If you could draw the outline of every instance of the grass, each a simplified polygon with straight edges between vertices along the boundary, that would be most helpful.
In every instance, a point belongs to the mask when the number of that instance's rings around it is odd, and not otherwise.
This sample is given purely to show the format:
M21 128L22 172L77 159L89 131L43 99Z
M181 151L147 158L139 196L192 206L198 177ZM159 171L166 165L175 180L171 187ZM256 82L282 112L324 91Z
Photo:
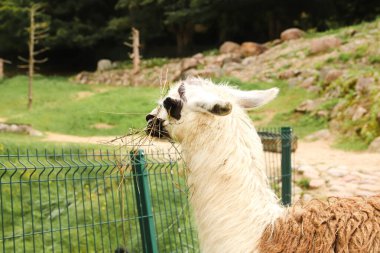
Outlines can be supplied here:
M3 81L0 85L1 96L0 117L6 118L8 122L30 124L33 128L43 131L57 132L67 134L86 136L93 135L97 136L102 135L122 135L128 132L128 128L142 128L145 124L145 114L153 108L156 100L159 96L159 88L137 87L108 87L81 85L69 82L65 78L55 77L37 77L34 84L34 101L32 109L29 112L26 108L27 88L27 77L19 76ZM111 128L107 129L97 129L94 125L99 123L108 124Z
M297 87L290 87L286 82L279 80L270 83L256 82L241 82L240 80L233 78L224 78L215 80L219 82L228 82L244 90L259 89L268 89L274 87L278 87L280 90L279 96L268 104L249 112L251 118L257 127L262 127L277 128L285 126L289 126L293 127L295 133L301 138L313 132L327 127L327 123L324 119L312 116L294 113L294 109L303 101L309 98L314 98L315 94L310 93L304 89Z
M136 190L133 177L135 176L128 165L128 158L99 151L80 152L82 153L64 151L50 152L46 156L44 152L36 154L32 152L28 157L0 157L0 163L8 169L1 172L0 197L1 229L0 238L10 237L0 243L1 250L16 252L36 251L83 252L113 252L120 246L127 247L130 252L142 252L139 225L139 215L135 196ZM179 164L168 159L166 161L161 157L159 162L147 159L147 165L149 184L159 252L198 252L195 230L191 228L191 222L187 200L187 194L183 172ZM123 159L123 166L118 166Z
M368 143L366 143L361 139L357 136L344 136L339 138L338 138L333 145L333 147L339 149L349 151L363 151L367 149L368 147Z

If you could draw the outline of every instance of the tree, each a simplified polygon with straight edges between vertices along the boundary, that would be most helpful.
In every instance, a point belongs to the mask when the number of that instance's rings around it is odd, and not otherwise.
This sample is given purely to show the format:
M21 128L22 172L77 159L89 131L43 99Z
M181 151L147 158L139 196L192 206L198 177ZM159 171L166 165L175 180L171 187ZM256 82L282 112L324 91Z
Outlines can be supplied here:
M45 47L41 47L40 49L35 48L41 45L41 41L47 38L48 35L49 25L46 21L41 21L43 5L39 4L32 4L29 9L29 26L27 30L29 34L28 45L29 56L28 59L21 57L18 58L28 64L19 66L28 69L28 78L29 76L28 85L28 109L31 109L33 100L33 79L36 67L35 64L45 63L48 59L46 58L40 59L36 59L36 55L37 56L44 52L49 48Z

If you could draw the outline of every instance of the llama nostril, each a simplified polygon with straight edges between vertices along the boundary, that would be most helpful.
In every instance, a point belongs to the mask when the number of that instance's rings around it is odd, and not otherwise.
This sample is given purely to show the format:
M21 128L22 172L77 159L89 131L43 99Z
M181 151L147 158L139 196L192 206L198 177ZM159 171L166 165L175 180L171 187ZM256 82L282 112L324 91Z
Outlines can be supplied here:
M154 116L156 115L149 114L146 116L146 121L148 122L156 117Z

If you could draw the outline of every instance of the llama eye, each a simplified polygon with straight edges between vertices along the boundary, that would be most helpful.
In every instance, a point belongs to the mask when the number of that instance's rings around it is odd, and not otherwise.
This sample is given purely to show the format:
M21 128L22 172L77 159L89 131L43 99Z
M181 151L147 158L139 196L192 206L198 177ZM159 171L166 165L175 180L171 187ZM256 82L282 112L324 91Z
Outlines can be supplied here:
M169 97L165 99L163 103L164 108L166 109L169 115L170 116L177 120L179 120L181 117L181 111L183 106L183 102L181 100L173 99Z

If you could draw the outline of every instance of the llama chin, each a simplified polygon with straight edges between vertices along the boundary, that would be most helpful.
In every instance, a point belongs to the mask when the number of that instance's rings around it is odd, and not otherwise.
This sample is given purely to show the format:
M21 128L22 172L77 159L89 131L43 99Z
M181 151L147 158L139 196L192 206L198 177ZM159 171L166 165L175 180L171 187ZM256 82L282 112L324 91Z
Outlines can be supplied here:
M369 198L336 198L332 201L326 202L312 201L304 205L298 204L288 208L281 206L278 199L269 186L265 170L264 155L261 141L246 111L264 105L276 97L279 91L277 88L258 91L242 91L223 84L217 85L208 80L197 78L191 78L180 82L171 88L167 96L160 101L158 107L147 116L149 134L164 138L169 136L181 144L183 155L189 171L187 182L190 189L190 200L198 230L201 252L205 253L302 252L380 252L380 195Z

